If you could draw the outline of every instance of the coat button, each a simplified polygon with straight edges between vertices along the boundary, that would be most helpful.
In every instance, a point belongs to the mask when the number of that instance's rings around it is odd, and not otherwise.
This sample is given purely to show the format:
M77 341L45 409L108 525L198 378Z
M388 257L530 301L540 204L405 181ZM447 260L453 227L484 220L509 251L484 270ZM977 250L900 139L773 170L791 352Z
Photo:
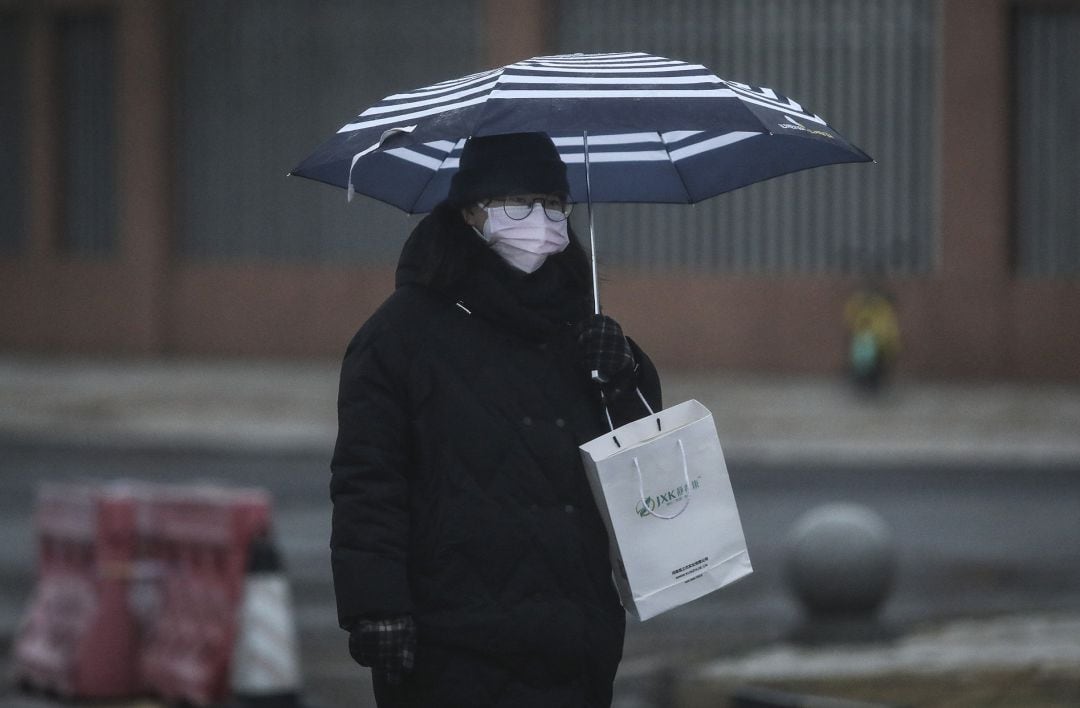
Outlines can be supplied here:
M564 428L566 424L565 420L561 418L557 418L554 422L555 422L555 425L559 428Z
M572 514L576 512L577 510L575 506L571 504L568 504L564 506L564 511L568 514Z
M533 421L531 417L529 416L524 416L526 417L523 417L521 422L525 426L531 426Z

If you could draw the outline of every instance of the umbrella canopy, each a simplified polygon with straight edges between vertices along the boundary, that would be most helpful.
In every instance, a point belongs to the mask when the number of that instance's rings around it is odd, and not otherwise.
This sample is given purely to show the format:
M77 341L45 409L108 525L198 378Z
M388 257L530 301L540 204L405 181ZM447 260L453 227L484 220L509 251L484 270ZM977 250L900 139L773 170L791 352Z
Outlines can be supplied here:
M573 201L691 203L768 178L823 165L872 159L838 134L820 117L773 90L719 78L703 66L637 52L544 56L387 97L345 125L290 173L371 196L412 213L428 212L445 197L467 137L518 132L544 132L551 136L567 164Z

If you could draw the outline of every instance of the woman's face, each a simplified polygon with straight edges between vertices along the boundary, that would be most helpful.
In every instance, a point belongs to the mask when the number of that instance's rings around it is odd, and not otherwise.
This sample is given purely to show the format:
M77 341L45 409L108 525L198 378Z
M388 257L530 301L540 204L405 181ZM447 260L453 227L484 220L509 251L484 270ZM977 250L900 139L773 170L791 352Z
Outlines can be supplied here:
M563 221L570 212L571 206L563 197L554 194L532 193L490 199L462 210L462 214L467 224L482 231L488 217L486 209L500 207L504 208L508 216L515 220L521 220L529 216L532 211L539 205L552 221Z

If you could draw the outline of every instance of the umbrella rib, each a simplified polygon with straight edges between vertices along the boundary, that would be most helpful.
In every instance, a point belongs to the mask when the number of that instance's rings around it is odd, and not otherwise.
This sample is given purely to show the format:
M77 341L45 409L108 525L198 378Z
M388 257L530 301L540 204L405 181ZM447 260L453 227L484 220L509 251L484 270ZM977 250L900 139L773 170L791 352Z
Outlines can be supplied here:
M407 211L411 214L418 213L417 206L426 193L428 188L431 184L438 176L439 172L451 157L455 148L457 147L458 141L454 141L437 168L431 170L430 177L424 184L423 188L417 191L415 199L410 203L410 207Z
M672 168L679 179L681 185L686 196L686 203L692 204L693 202L689 189L675 159L671 154L671 150L669 145L664 139L661 133L657 130L657 135L661 144L668 155L671 162Z

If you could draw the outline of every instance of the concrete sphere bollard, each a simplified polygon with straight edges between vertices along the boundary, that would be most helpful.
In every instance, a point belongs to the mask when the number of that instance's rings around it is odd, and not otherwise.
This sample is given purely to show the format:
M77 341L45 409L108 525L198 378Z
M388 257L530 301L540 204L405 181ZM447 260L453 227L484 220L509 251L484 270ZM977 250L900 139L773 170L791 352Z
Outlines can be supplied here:
M872 618L890 592L895 570L895 548L890 528L876 512L860 505L837 503L819 507L808 512L797 520L790 533L787 561L787 576L794 594L800 599L811 617L854 617Z

